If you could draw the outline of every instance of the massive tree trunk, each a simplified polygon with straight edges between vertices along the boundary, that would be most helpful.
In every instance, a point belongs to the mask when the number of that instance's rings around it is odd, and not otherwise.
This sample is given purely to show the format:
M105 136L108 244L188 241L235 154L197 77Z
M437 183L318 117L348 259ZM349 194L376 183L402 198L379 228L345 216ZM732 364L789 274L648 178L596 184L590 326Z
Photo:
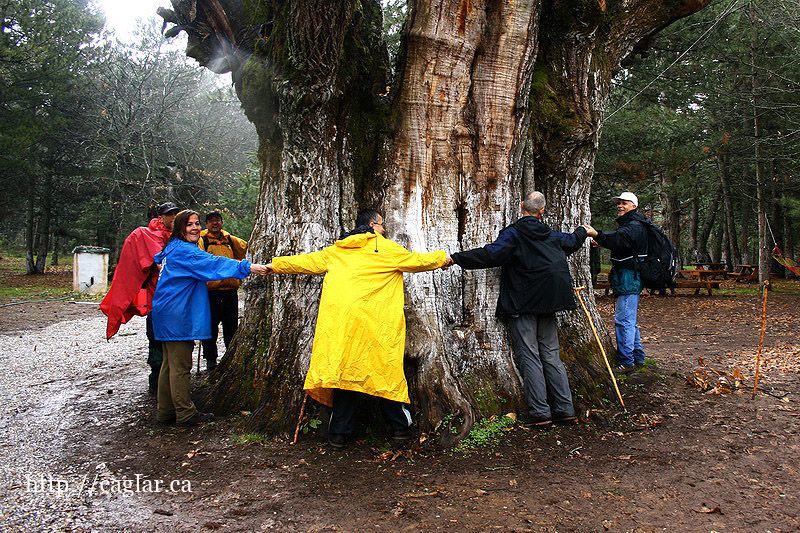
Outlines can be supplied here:
M231 71L246 114L256 126L261 143L262 187L251 245L253 259L264 262L274 255L314 251L331 243L340 231L351 226L356 208L374 205L384 212L391 237L411 249L456 251L484 245L516 217L521 194L537 188L548 197L548 223L565 231L590 218L588 199L601 119L613 72L634 47L663 26L704 6L708 0L640 0L606 9L606 2L441 0L413 3L409 13L394 84L388 81L387 56L380 33L381 12L377 0L329 2L249 2L245 11L236 0L200 0L186 3L173 0L175 11L160 10L163 17L189 33L189 54L217 72ZM477 418L522 407L521 389L502 325L493 317L499 279L497 271L465 272L456 269L406 276L407 340L407 374L420 428L428 431L444 418L455 421L455 436L464 436ZM307 369L321 281L318 277L280 276L248 282L245 317L210 395L215 410L254 409L255 426L282 431L291 425L302 397L302 379ZM560 317L562 350L579 403L589 404L608 391L606 379L579 312ZM571 261L577 283L589 285L588 256L584 250Z

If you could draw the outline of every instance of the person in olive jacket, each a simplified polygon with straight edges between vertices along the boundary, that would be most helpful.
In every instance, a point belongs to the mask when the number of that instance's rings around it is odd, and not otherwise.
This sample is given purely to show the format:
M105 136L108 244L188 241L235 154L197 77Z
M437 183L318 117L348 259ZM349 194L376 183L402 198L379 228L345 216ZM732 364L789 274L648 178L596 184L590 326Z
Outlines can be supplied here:
M567 373L560 356L555 312L576 309L572 280L565 255L580 249L587 236L587 228L579 227L571 234L554 231L541 221L545 208L545 199L542 193L535 191L527 195L520 205L523 217L501 231L497 239L484 247L452 254L452 262L466 269L502 267L501 282L496 315L507 320L516 365L522 378L528 414L520 420L523 425L548 426L554 421L568 423L576 421Z

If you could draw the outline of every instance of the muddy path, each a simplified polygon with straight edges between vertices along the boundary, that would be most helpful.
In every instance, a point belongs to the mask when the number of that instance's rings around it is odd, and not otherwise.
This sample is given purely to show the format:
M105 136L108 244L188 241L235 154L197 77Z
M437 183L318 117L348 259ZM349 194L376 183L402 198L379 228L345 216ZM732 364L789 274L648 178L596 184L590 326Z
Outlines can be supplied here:
M41 328L0 335L1 388L0 456L6 489L0 496L0 529L175 531L219 530L384 531L450 530L549 531L800 531L800 381L797 370L800 359L800 313L797 296L776 294L771 297L763 391L755 400L744 390L715 395L688 384L685 376L696 373L711 382L738 369L744 384L752 383L752 356L758 343L759 298L747 296L643 298L640 319L647 351L656 363L623 381L627 414L610 405L579 426L537 430L512 429L495 448L463 455L443 452L427 443L400 454L383 440L361 442L343 451L330 450L317 436L306 436L293 448L285 437L242 445L241 416L193 429L157 426L153 421L154 402L144 393L147 373L143 324L133 320L111 344L102 341L104 319L91 313ZM68 495L34 483L43 474L70 482ZM612 299L599 299L606 317L613 308Z

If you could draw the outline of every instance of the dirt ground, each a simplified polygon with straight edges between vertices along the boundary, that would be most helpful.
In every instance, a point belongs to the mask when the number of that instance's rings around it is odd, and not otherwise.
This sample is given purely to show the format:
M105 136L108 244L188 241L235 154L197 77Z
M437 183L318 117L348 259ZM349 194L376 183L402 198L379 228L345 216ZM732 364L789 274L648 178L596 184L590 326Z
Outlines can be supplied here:
M111 478L143 478L191 483L191 492L170 491L84 499L80 506L56 511L81 515L52 521L52 529L158 531L237 530L358 531L478 530L483 531L800 531L800 407L797 400L800 389L800 308L797 293L771 294L761 391L754 400L750 393L760 320L759 296L712 296L643 297L639 314L646 351L655 364L625 379L621 385L628 413L612 407L594 413L579 425L541 430L513 429L492 449L460 454L445 452L427 443L397 455L383 442L360 442L342 451L331 450L318 436L304 436L294 448L287 437L248 444L237 444L238 420L228 419L194 429L155 426L153 419L154 403L143 392L147 374L143 361L128 359L109 364L93 363L90 379L80 372L44 393L58 395L67 389L82 388L69 402L78 422L62 428L70 434L62 456L52 458L55 471L102 470ZM102 332L103 323L94 307L57 303L23 305L0 310L0 336L21 328L52 327L53 318ZM609 319L614 300L600 297L601 311ZM13 516L14 510L0 510L0 530L5 516Z

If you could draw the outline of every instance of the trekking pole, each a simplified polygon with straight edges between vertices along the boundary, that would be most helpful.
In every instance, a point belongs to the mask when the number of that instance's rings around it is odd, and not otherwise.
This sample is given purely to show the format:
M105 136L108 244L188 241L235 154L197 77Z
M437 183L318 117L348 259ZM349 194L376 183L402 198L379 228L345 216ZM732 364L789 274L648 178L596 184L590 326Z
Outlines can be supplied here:
M580 292L586 288L583 285L574 289L577 297L586 315L589 322L595 338L600 349L606 366L613 383L617 396L624 411L627 412L626 408L615 377L607 357L603 343L602 343L590 313Z
M759 379L760 361L762 352L765 333L766 320L766 316L768 296L769 280L765 280L763 286L763 302L759 346L755 366L755 370L754 385L752 397L755 398Z
M304 397L301 406L300 412L296 426L292 443L292 446L296 444L298 440L299 433L301 422L303 417L307 399L309 394L304 394Z

